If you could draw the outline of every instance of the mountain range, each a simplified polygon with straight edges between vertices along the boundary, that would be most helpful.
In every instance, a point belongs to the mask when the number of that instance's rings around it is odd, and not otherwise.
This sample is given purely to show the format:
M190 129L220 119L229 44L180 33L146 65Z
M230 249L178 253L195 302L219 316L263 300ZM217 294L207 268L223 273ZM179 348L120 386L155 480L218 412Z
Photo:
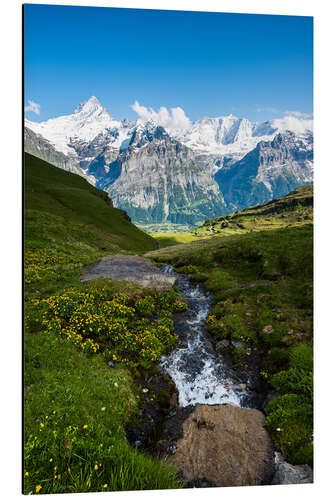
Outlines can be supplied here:
M115 206L126 211L136 224L161 224L166 222L194 227L209 218L221 215L282 196L299 186L313 182L313 121L293 116L257 123L231 115L217 118L204 118L191 124L186 130L170 130L151 120L115 120L94 96L80 104L71 115L57 117L40 123L25 120L25 150L30 153L61 168L82 175L92 184L108 192Z

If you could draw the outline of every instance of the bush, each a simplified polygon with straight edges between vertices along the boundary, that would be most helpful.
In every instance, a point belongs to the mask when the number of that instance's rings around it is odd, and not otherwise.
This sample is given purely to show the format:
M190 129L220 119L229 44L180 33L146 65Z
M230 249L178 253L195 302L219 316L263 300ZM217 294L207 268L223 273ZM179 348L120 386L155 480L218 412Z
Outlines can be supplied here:
M308 456L311 449L312 432L313 424L312 404L301 395L297 394L284 394L268 404L267 409L268 414L266 419L265 426L269 429L274 445L286 458L290 463L297 464L311 463L312 459ZM304 462L305 458L308 461Z
M294 464L312 464L313 447L312 442L313 416L313 371L312 373L313 352L311 347L305 344L300 344L290 349L288 357L289 357L290 368L274 374L269 380L272 386L283 395L268 404L267 409L268 414L265 425L270 430L275 447L285 455L288 461Z
M270 372L273 373L279 371L280 371L288 366L289 358L289 354L287 349L285 348L273 347L268 353L267 361L267 365Z
M313 369L313 348L305 343L301 343L291 349L290 354L290 366L293 368L307 371L311 372Z
M153 297L149 296L148 296L141 299L137 300L136 304L136 308L140 314L149 316L153 314L155 311L155 302Z
M282 371L275 374L271 377L270 382L273 387L278 391L284 393L294 393L302 395L305 399L311 399L313 396L313 373L303 370L295 368L291 368L288 370Z

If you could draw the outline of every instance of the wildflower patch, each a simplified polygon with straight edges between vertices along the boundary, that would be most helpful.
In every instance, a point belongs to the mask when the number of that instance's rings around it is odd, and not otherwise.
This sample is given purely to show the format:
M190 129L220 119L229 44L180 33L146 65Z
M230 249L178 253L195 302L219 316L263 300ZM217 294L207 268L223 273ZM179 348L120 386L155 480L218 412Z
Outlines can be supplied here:
M148 292L138 297L131 297L123 293L113 293L106 287L101 288L95 287L87 291L69 290L61 294L53 295L45 299L32 299L27 307L26 324L27 331L31 331L39 329L44 332L56 334L65 338L76 345L84 351L92 353L103 352L108 360L118 361L127 364L156 362L175 345L177 338L173 331L172 313L185 310L188 306L181 298L179 293L174 289L168 292L152 294Z

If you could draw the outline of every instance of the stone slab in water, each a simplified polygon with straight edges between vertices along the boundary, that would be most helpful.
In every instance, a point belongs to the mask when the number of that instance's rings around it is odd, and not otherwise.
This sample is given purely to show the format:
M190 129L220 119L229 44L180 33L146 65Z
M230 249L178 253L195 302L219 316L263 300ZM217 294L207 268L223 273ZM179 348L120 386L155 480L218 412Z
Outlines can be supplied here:
M153 289L159 292L170 290L177 280L177 277L163 273L146 258L137 256L117 254L104 257L98 262L87 267L86 272L80 277L81 281L86 281L98 278L106 278L119 281L129 281L138 284L140 287Z
M183 437L178 441L176 453L168 459L178 467L188 485L193 484L200 487L205 485L216 486L239 486L269 484L272 478L275 467L272 442L264 426L264 416L259 410L242 408L229 405L197 405L194 410L183 423Z

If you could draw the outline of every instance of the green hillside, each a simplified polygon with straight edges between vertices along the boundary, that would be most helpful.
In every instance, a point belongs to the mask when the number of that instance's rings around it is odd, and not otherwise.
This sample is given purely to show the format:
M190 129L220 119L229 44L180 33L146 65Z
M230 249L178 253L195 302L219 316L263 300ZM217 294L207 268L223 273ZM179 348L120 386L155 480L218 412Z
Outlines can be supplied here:
M220 234L225 236L233 234L243 234L247 232L281 228L282 227L300 226L306 224L311 223L313 219L313 185L307 185L298 188L287 195L283 197L275 199L265 204L253 206L231 214L208 220L201 226L192 232L197 236L203 236Z
M89 246L93 241L95 249L122 249L137 252L147 251L156 247L154 240L131 223L128 219L126 213L113 207L107 194L91 185L81 177L53 166L42 160L26 153L25 158L25 206L29 219L32 215L31 210L51 216L61 217L66 224L85 226L87 230L91 233L86 242ZM38 227L38 213L36 218L36 222Z

